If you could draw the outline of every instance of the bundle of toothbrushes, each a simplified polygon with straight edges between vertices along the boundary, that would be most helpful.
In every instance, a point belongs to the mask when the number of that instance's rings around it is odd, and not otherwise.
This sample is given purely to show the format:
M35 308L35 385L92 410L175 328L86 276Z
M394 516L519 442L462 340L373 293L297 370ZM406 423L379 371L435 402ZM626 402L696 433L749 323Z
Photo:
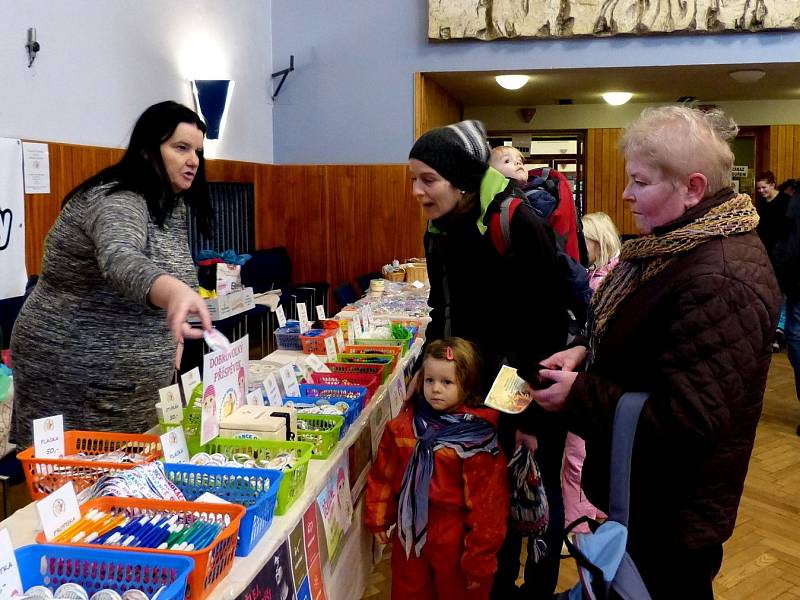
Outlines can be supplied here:
M130 552L178 554L191 557L196 565L189 578L190 600L202 600L226 576L233 564L240 524L245 511L243 506L231 503L212 504L208 503L113 497L107 496L89 500L81 506L81 518L48 543L97 548ZM38 534L37 542L45 542L44 534Z

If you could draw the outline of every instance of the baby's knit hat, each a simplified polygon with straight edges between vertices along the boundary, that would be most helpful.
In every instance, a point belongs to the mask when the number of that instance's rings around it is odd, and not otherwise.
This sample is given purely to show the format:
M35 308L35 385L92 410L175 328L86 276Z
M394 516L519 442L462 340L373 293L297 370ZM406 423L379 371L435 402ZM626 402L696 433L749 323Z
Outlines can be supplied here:
M481 181L487 169L490 152L483 123L476 120L468 120L443 127L432 129L421 136L410 150L409 158L419 160L435 170L457 188L464 191L475 192L479 190Z

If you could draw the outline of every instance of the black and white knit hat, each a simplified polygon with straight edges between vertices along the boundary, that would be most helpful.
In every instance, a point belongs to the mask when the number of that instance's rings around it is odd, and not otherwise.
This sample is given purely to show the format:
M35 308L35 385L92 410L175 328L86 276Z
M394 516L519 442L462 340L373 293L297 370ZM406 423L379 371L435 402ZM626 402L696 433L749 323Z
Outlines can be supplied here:
M464 191L474 192L479 190L481 181L487 169L490 152L483 123L475 120L466 120L461 122L430 130L419 138L410 151L409 158L417 159L435 170L456 187Z

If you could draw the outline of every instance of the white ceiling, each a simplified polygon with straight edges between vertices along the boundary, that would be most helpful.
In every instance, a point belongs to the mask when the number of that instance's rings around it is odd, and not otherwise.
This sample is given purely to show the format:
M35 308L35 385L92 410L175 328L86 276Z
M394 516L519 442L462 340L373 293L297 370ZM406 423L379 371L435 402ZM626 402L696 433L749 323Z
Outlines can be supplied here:
M634 94L631 102L640 103L676 102L681 96L694 96L699 103L728 100L779 100L800 99L800 62L744 65L698 65L688 66L535 70L523 71L471 72L431 72L424 75L435 81L465 106L507 105L511 106L559 104L559 99L572 99L575 104L589 104L602 103L601 93L608 91L628 91ZM513 91L503 89L493 80L496 74L522 73L530 75L530 80L523 88ZM728 75L732 70L759 69L767 73L757 84L739 84Z

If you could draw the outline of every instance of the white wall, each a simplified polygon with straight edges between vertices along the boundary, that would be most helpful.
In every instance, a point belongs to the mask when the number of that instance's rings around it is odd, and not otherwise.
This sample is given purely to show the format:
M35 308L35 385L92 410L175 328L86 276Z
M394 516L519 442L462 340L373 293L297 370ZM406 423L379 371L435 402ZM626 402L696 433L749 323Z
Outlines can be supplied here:
M563 105L548 105L536 107L536 113L532 121L528 124L521 119L518 107L502 106L467 106L464 110L465 118L482 120L488 130L541 130L562 129L623 128L636 118L644 108L661 104L630 103L615 107L605 104ZM741 126L788 124L800 124L800 100L774 100L770 101L735 101L703 102L703 104L714 104L730 116Z
M294 53L296 68L274 105L275 159L277 163L363 163L404 162L413 141L413 74L417 71L486 71L540 68L566 68L654 66L677 64L736 64L766 62L800 62L800 32L716 35L683 35L561 40L431 42L427 40L427 0L351 0L334 4L328 0L272 0L273 58L277 70Z
M169 98L194 107L188 79L192 78L236 80L226 128L220 141L207 143L208 156L268 163L273 161L272 105L271 96L271 0L0 0L0 136L114 147L126 147L132 124L147 106ZM28 27L36 27L41 50L31 70L27 68L26 40Z

